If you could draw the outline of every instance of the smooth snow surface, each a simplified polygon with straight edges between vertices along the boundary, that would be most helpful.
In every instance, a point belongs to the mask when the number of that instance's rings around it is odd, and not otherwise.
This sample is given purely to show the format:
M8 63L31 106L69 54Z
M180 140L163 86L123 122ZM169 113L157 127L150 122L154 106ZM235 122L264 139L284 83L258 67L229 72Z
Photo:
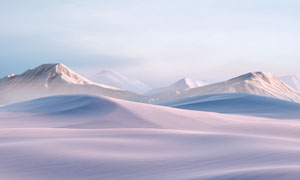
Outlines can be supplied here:
M208 84L208 82L204 81L199 81L193 80L189 78L183 78L174 83L169 86L161 88L153 89L145 93L144 95L149 96L153 96L157 95L161 96L165 94L179 95L177 94L181 91L190 89L203 86Z
M284 76L280 77L281 80L290 86L299 91L300 91L300 78L296 76L292 75L290 76Z
M179 100L163 104L165 105L182 109L194 110L203 111L224 113L231 114L239 114L255 116L276 118L280 118L284 119L289 118L294 118L298 119L300 116L300 103L291 102L273 98L248 94L232 93L228 93L224 94L215 94L199 96L192 97Z
M160 106L137 103L103 97L82 95L69 95L49 97L12 105L0 107L0 179L27 180L69 180L97 180L101 179L110 180L114 179L147 180L159 179L172 180L220 179L225 180L239 179L248 180L280 180L284 179L295 180L299 179L300 173L300 119L277 119L184 110Z
M34 68L36 69L31 69L19 75L10 75L4 78L0 79L0 105L14 103L32 99L54 95L69 94L83 94L100 95L118 98L123 99L131 99L136 97L137 95L133 93L113 87L96 83L89 80L77 74L64 65L62 64L45 64Z
M254 72L252 73L248 73L235 78L231 79L227 81L217 83L209 85L190 89L177 92L177 95L175 96L172 94L160 94L155 96L149 97L148 101L155 104L159 104L179 99L210 94L231 93L240 93L251 94L270 97L285 100L296 102L300 102L300 92L292 88L270 73L266 72Z
M103 84L109 85L115 87L116 87L133 92L141 94L146 92L147 91L151 90L150 89L147 85L136 79L132 78L130 78L120 73L109 70L104 70L100 72L91 77L91 81L92 80L98 83Z

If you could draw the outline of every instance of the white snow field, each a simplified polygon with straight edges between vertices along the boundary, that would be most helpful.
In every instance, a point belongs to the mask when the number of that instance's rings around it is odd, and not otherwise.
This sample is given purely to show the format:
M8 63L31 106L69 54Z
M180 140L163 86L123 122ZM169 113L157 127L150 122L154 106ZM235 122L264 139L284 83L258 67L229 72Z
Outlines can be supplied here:
M106 85L96 83L89 80L85 78L74 72L63 64L44 64L32 69L28 70L20 75L10 75L1 79L0 80L0 105L14 103L37 98L42 97L57 95L70 94L84 94L99 95L131 100L137 97L138 95L134 93Z
M283 82L278 78L272 74L267 72L251 72L253 73L248 73L229 80L200 87L193 88L185 90L179 91L174 95L170 93L166 94L167 93L150 96L148 101L154 104L159 104L171 101L176 99L180 99L185 98L210 94L231 93L242 93L251 94L270 97L296 102L300 102L300 92L291 87Z
M241 179L246 180L280 180L284 179L298 180L300 175L300 117L291 119L283 117L279 119L186 110L172 108L88 95L64 95L44 98L6 106L0 107L0 179L27 180L97 180L102 179L109 180L113 179L148 180L158 179L169 180L210 180L214 179L223 180Z
M136 79L132 78L130 78L120 73L109 70L103 70L98 73L92 76L90 79L97 83L109 85L115 87L126 90L136 93L141 94L145 93L145 92L150 90L151 88L149 87L144 83Z

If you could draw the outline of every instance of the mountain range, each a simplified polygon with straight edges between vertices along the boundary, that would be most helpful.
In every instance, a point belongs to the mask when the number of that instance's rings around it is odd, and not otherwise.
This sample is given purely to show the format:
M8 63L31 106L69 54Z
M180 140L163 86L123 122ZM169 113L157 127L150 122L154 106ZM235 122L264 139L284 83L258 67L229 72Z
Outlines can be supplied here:
M204 86L198 87L193 88L185 90L177 91L176 94L172 93L165 94L167 93L153 95L148 97L149 102L157 104L161 104L178 99L197 96L210 94L229 93L243 93L271 97L279 99L291 101L296 102L300 102L300 92L294 89L280 80L280 79L268 72L251 72L231 79L229 80Z
M32 69L30 69L19 75L12 74L0 79L0 105L9 104L48 96L70 94L85 94L105 96L121 99L154 104L162 104L181 99L211 94L236 93L250 94L269 97L296 102L300 102L300 92L296 90L298 83L298 79L294 77L282 78L287 84L272 74L267 72L252 72L219 83L209 84L205 81L196 81L189 78L184 78L166 87L153 89L141 95L134 92L143 92L149 89L145 84L135 79L127 77L119 73L106 70L95 75L93 79L102 83L98 83L87 79L76 73L63 64L56 63L54 64L44 64Z
M7 104L19 102L37 98L55 95L70 94L90 94L99 95L117 98L130 100L138 95L134 93L114 87L93 82L81 76L70 69L66 66L62 64L44 64L37 67L29 70L19 75L14 74L0 79L0 104Z

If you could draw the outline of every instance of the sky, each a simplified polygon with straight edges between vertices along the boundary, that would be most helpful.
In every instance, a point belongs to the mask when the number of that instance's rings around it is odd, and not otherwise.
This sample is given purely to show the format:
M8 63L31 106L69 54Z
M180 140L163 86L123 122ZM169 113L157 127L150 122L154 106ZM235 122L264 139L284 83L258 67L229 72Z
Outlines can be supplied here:
M0 0L0 76L5 76L13 73L17 74L44 63L62 63L87 77L103 69L110 69L141 80L153 87L157 87L171 83L183 77L188 77L199 80L220 81L245 73L253 71L267 71L279 76L292 74L300 75L300 20L300 0L294 0L195 0L74 0Z

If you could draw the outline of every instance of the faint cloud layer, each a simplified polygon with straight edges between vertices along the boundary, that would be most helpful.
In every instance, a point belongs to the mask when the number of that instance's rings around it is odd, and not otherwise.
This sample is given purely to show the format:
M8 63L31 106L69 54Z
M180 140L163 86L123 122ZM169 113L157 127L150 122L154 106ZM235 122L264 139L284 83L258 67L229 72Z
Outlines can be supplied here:
M219 79L248 71L254 71L258 69L280 74L292 73L299 74L295 67L300 66L298 48L300 44L300 11L300 2L293 0L263 0L245 1L231 0L227 1L219 0L206 1L192 0L140 1L136 0L100 1L93 0L83 1L70 0L38 1L17 1L1 2L0 13L0 63L2 76L11 73L20 72L30 67L47 62L61 62L75 68L111 68L132 75L136 74L150 83L154 83L152 79L158 79L162 82L172 80L182 76L191 76L198 79L206 79L210 78Z

